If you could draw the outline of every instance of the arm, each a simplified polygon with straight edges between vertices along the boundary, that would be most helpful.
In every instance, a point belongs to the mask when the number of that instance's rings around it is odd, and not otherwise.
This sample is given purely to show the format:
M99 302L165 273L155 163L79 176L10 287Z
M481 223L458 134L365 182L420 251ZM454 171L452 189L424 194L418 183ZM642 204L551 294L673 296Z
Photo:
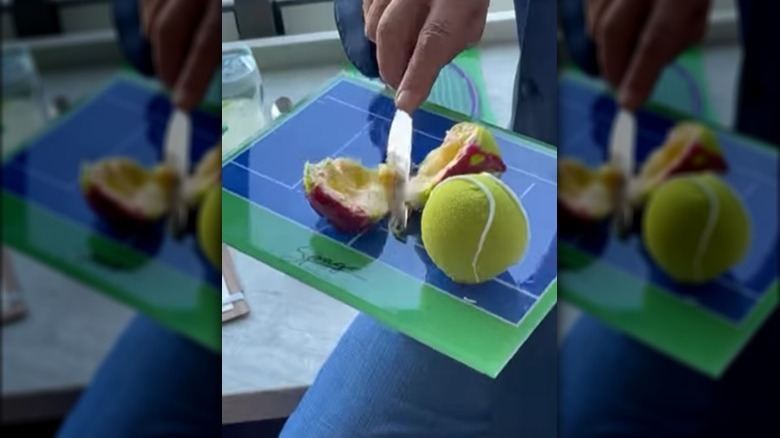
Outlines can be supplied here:
M588 75L596 76L600 75L595 43L587 34L586 29L584 6L584 0L558 0L560 26L562 32L567 53L569 60Z
M147 76L154 76L154 69L151 52L151 47L149 42L143 35L141 31L141 23L138 0L113 0L114 21L117 34L118 43L123 54L132 67L140 73Z
M202 100L216 79L219 63L219 21L221 17L221 5L213 0L114 0L114 16L120 46L127 60L136 70L145 75L154 75L172 91L172 100L178 108L189 111L195 108Z
M334 14L337 27L343 48L350 62L364 75L371 78L379 78L379 68L376 53L376 46L366 36L364 31L365 25L362 8L362 0L334 0Z

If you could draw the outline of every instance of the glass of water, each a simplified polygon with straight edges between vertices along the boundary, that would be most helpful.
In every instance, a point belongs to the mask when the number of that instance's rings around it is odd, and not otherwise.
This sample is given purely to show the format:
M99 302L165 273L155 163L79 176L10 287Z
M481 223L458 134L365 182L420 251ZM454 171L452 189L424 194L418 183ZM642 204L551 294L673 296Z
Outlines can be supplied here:
M32 56L29 50L21 45L14 47L2 47L2 130L3 156L11 153L26 140L44 126L47 120L46 108L44 102L41 80Z
M223 135L223 148L236 147L249 136L255 133L268 123L270 117L264 101L263 82L257 63L249 47L245 46L222 51L222 120L227 130Z

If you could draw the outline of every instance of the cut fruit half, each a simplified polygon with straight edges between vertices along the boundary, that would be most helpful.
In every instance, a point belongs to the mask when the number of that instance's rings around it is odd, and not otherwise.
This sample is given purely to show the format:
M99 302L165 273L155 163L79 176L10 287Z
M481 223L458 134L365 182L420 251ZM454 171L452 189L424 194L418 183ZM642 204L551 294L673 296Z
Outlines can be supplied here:
M110 158L91 164L83 164L80 181L82 190L87 202L98 215L114 226L122 228L134 228L146 226L163 218L169 212L173 190L177 181L177 177L174 171L166 165L159 165L150 170L145 168L135 161L125 158Z
M622 179L619 170L611 164L607 163L596 169L589 168L580 161L570 158L560 158L558 166L558 204L562 213L570 219L588 223L600 221L611 215L615 207L615 201Z
M485 127L475 123L463 122L455 125L448 132L441 146L431 151L420 165L416 175L410 180L408 200L412 207L419 210L424 206L431 192L439 183L452 176L466 174L476 174L484 172L499 174L506 171L506 166L502 159L498 146L491 132Z
M345 233L358 233L371 227L388 214L394 179L394 175L388 166L381 164L378 169L370 169L363 166L357 161L345 158L327 159L315 164L306 163L304 173L304 187L306 196L313 209L339 231Z
M215 185L220 185L222 164L221 147L221 143L210 149L201 159L198 163L194 172L186 181L183 189L185 198L187 203L190 208L197 208L203 201L208 190Z
M671 130L663 144L647 158L638 175L629 188L632 202L637 207L643 206L649 195L662 184L670 178L678 174L707 171L723 173L729 169L714 133L705 126L694 122L683 122Z

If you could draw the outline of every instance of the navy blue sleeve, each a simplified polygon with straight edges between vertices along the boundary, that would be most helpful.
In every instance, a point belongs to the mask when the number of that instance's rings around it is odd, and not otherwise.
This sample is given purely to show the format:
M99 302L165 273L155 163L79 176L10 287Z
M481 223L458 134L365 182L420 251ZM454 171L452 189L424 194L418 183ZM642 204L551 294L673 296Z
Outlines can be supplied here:
M735 127L741 132L780 146L780 82L780 58L776 46L780 36L780 29L775 22L780 14L780 1L746 0L739 0L740 27L743 50L741 70L739 78Z
M515 0L518 34L522 48L515 82L512 130L542 141L557 148L558 132L558 80L557 29L558 19L556 2L549 0Z
M143 35L141 31L141 24L139 9L139 0L113 0L114 12L114 19L117 35L118 43L123 54L128 62L139 72L144 75L150 76L154 75L154 69L151 52L151 48L149 42Z
M334 7L335 20L343 48L347 57L357 70L367 77L374 78L379 77L379 69L376 54L376 47L365 35L361 0L334 0Z
M579 68L589 75L596 76L600 75L596 51L596 47L594 41L587 35L586 28L584 6L585 0L558 0L559 18L562 31L567 52L573 63Z

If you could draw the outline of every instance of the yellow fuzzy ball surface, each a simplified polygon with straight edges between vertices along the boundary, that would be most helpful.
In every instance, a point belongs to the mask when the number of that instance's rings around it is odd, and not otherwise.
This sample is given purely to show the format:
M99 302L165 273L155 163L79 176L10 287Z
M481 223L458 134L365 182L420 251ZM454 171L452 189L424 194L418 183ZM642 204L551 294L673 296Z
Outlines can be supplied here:
M440 183L433 191L423 211L421 221L422 240L428 254L436 265L453 281L465 284L478 284L496 277L521 260L525 255L530 237L527 215L518 197L501 180L487 173L473 175L453 176Z
M660 187L651 197L643 216L642 230L644 244L653 261L674 280L687 284L700 284L708 282L723 274L742 260L748 250L751 238L751 224L743 204L736 192L721 178L711 172L677 177L670 180Z
M197 236L199 245L207 259L216 269L221 271L221 247L222 241L221 230L221 197L222 193L221 186L214 186L208 190L198 212L197 229Z

